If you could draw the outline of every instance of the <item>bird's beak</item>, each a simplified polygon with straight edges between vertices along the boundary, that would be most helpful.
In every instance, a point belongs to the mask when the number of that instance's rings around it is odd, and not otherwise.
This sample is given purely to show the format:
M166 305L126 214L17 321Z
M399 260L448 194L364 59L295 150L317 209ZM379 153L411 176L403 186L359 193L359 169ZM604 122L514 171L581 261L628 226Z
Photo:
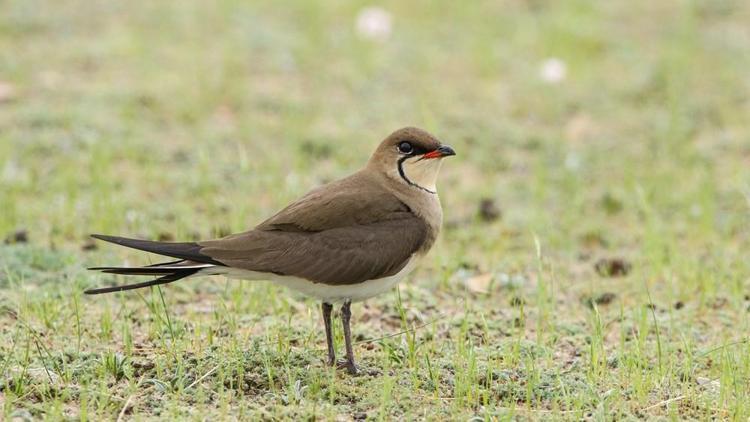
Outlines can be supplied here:
M444 157L456 155L455 151L451 147L446 145L443 145L438 148L423 155L423 159L443 158Z

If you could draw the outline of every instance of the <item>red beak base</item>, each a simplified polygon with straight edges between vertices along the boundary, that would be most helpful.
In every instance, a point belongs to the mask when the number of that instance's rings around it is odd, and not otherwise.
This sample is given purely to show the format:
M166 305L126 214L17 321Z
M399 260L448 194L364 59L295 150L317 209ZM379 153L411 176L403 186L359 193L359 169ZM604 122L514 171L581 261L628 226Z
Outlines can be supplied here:
M428 152L423 155L423 159L429 159L440 158L448 156L456 155L455 151L449 146L444 145L434 150L429 152Z

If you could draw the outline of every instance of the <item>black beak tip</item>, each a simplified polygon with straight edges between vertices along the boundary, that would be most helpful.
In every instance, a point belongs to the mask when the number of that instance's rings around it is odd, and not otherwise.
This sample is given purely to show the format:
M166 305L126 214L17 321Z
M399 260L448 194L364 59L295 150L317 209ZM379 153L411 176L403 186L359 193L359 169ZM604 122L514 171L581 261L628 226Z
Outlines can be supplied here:
M456 155L456 154L455 150L451 147L446 145L441 145L438 149L443 157L452 156Z

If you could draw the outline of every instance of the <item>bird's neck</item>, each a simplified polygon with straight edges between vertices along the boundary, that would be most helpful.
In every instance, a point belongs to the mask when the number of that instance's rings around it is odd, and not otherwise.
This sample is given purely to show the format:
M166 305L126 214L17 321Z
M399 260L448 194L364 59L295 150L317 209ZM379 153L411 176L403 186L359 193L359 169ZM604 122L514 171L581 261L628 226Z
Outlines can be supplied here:
M440 230L442 223L442 210L440 200L437 192L430 192L411 186L403 181L397 172L393 172L393 174L378 172L377 177L379 182L403 203L418 217L425 221L430 228L430 232L433 233L431 241L429 243L428 248L437 236Z

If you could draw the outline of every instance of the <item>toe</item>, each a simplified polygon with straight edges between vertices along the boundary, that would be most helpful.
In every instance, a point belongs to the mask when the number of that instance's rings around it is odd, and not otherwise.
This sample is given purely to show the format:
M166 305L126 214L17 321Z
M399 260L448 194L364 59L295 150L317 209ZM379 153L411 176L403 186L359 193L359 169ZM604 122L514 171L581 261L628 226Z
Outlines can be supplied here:
M350 361L344 360L338 362L337 367L339 369L346 369L349 374L352 375L356 375L358 372L356 365L352 362Z

